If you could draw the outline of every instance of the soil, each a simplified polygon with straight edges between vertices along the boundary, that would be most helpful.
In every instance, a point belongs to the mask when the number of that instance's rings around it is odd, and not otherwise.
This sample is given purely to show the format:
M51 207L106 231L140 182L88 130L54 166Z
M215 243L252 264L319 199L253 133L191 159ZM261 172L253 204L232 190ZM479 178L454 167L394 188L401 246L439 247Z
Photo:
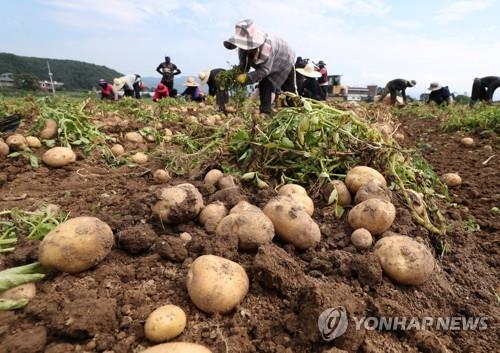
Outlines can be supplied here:
M473 353L498 351L500 237L500 218L490 210L500 205L499 146L497 136L475 134L476 146L464 147L459 144L463 134L441 132L437 121L406 118L401 121L407 147L417 147L440 174L455 171L461 175L464 184L450 190L451 202L442 202L443 212L451 224L444 240L432 235L412 221L409 211L400 205L392 231L419 239L433 251L437 259L437 267L430 279L421 286L408 287L395 284L383 274L377 259L369 250L359 252L349 242L350 230L344 219L336 220L332 208L318 208L313 215L322 232L322 240L315 249L301 252L277 239L254 253L237 252L237 244L227 239L218 239L194 221L176 226L166 226L154 218L151 211L157 188L149 171L161 166L154 161L140 168L123 167L111 169L90 160L79 159L75 164L59 169L40 168L33 171L24 160L0 160L0 201L0 209L18 208L32 210L42 203L55 203L72 216L94 216L109 224L116 236L116 246L105 260L94 268L75 275L52 273L37 285L38 293L26 308L12 312L0 312L0 353L139 352L151 344L144 338L143 327L147 316L158 306L175 303L184 309L188 318L187 328L177 340L202 343L215 352L309 353L456 352ZM224 316L204 314L190 302L185 286L186 274L195 257L210 253L220 255L238 262L246 269L251 281L249 293L234 312ZM355 330L352 316L400 316L401 317L489 316L488 329L481 331L396 331ZM275 195L274 191L238 187L213 193L202 187L201 176L196 180L173 178L168 185L192 182L203 194L205 202L220 200L230 207L243 198L260 207ZM318 317L324 309L344 306L350 316L350 324L345 335L329 343L322 340L317 325ZM36 261L38 243L20 238L15 253L1 257L0 269ZM442 255L435 250L442 240L449 244L449 251ZM463 222L473 218L481 230L471 231ZM493 154L497 155L487 163L482 163ZM492 145L493 151L485 149L484 145ZM25 193L25 198L13 200Z

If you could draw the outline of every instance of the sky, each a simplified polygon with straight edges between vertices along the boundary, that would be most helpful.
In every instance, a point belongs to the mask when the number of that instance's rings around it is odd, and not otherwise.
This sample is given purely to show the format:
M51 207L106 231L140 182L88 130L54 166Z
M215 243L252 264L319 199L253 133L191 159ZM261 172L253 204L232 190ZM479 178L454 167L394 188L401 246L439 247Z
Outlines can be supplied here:
M251 17L259 29L287 40L298 56L326 61L329 74L343 74L342 83L354 86L373 84L383 85L392 78L416 79L418 85L407 93L415 95L425 91L431 81L437 81L456 92L469 92L474 78L490 75L500 75L500 0L286 0L247 0L243 1L211 0L1 0L0 52L8 52L20 55L80 60L107 66L123 73L136 73L146 76L156 76L155 69L165 55L171 56L172 60L185 74L194 75L203 70L237 63L237 53L224 48L222 42L233 34L235 22Z

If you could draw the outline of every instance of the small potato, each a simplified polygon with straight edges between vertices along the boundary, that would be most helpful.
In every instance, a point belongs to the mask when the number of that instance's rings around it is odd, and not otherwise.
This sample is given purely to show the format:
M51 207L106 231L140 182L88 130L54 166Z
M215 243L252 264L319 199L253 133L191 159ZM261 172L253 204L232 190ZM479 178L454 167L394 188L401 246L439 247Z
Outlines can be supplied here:
M162 188L156 193L159 200L152 208L153 214L167 224L179 224L187 222L197 217L204 206L203 198L201 194L194 185L185 183L187 184L181 184L174 187Z
M213 186L216 185L223 176L223 172L217 169L212 169L205 175L204 179L204 183L209 186Z
M298 204L302 205L309 216L312 216L314 212L314 203L312 199L308 195L306 190L302 186L294 184L288 184L281 187L278 191L278 195L283 196L289 196L295 200Z
M405 139L405 135L403 133L397 132L393 135L393 136L395 140L399 142L403 142Z
M114 144L110 149L114 157L118 157L123 155L125 152L125 150L123 146L119 144Z
M47 119L44 123L44 127L42 129L39 134L40 139L45 140L47 140L52 139L56 137L58 133L58 124L55 120L51 119Z
M159 184L166 183L171 179L170 175L167 170L161 169L157 169L153 174L153 178L155 182L155 183Z
M234 107L230 106L226 106L225 108L225 112L228 113L229 113L233 114L237 112L237 109Z
M133 155L132 154L131 160L135 163L141 165L147 163L149 158L145 153L141 152L138 152Z
M407 189L408 196L409 196L412 203L412 206L417 213L421 215L425 212L425 205L422 194L410 189Z
M354 194L358 191L361 186L373 180L378 183L384 186L388 186L383 175L376 170L372 168L365 166L357 166L348 171L346 178L345 183L350 192Z
M140 352L142 353L212 353L212 351L205 347L198 344L186 342L174 342L170 343L165 343L154 346Z
M137 132L129 132L125 134L125 140L132 143L137 143L137 144L145 142L141 134Z
M114 239L112 231L108 225L97 218L93 217L77 217L66 221L60 224L47 234L40 244L39 249L39 260L42 265L47 268L69 273L76 273L84 271L96 265L104 259L109 253L114 243Z
M197 117L193 115L188 115L190 116L186 117L185 121L189 124L195 124L199 123L199 122Z
M376 182L372 180L360 187L355 196L355 204L358 204L369 199L374 198L391 202L392 197L392 193L387 187Z
M219 189L221 190L225 189L234 188L238 186L238 179L235 177L231 175L227 176L226 176L219 179L217 184Z
M144 138L149 142L155 142L156 140L156 138L152 135L148 135Z
M164 139L166 142L170 142L171 141L173 137L173 133L170 129L166 128L164 130Z
M371 247L373 242L373 240L372 236L369 231L363 228L359 228L354 231L351 235L350 239L352 244L359 250L367 249Z
M468 137L463 137L465 138L462 138L460 142L461 142L462 145L467 146L472 146L476 143L475 142L472 138Z
M0 299L15 300L27 299L29 300L33 299L36 295L36 285L33 283L27 283L9 289L5 291L0 294Z
M375 245L374 252L378 258L384 272L392 279L398 283L406 285L419 285L425 282L430 276L434 270L435 262L434 258L429 250L423 245L409 237L398 235L394 235L381 238Z
M374 235L378 235L388 230L394 221L396 213L396 210L393 204L387 201L376 199L369 199L364 201L352 208L348 215L348 222L352 228L356 229L360 228L364 228Z
M291 243L297 248L303 250L316 246L319 242L321 238L321 233L319 227L314 221L306 212L301 205L297 204L290 196L277 196L269 201L264 208L264 212L271 220L274 226L277 235L284 240Z
M442 182L449 187L453 187L458 186L462 184L462 178L456 173L445 173L441 178Z
M20 134L16 134L9 136L6 140L7 145L8 145L11 151L18 151L27 149L28 147L27 141L26 141L25 137Z
M234 214L246 212L263 212L260 208L254 205L253 205L246 201L240 201L230 210L230 214Z
M150 314L146 320L144 329L146 338L153 342L164 342L173 339L182 333L186 326L187 320L185 312L179 307L175 305L165 305L156 309Z
M323 196L326 202L328 201L334 189L336 190L337 194L337 204L340 206L349 206L352 202L352 197L345 183L339 180L335 180L325 186Z
M380 133L384 139L388 139L392 134L393 130L393 126L390 125L392 124L381 122L376 123L372 124L372 128L380 132Z
M9 154L10 150L9 146L3 141L0 141L0 156L7 156Z
M199 217L199 221L201 225L203 225L206 230L211 233L215 232L216 229L221 220L229 213L223 203L219 201L208 205L201 211Z
M48 150L44 153L42 157L42 161L49 166L57 168L60 167L65 166L72 163L76 161L76 155L71 148L67 147L55 147Z
M27 138L26 136L26 140L28 147L33 148L39 148L41 147L41 143L39 139L36 137L32 136L28 136Z
M234 309L244 298L248 292L249 286L249 280L244 268L237 263L221 257L212 255L204 255L197 258L192 264L188 272L186 285L188 293L193 303L201 310L207 313L228 313Z

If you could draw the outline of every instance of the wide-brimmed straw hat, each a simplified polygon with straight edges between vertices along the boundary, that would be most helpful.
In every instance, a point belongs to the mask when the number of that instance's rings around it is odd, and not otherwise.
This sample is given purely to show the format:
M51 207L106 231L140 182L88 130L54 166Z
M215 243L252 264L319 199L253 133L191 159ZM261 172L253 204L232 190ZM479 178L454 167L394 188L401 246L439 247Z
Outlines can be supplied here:
M198 76L202 84L206 84L208 81L210 75L210 71L208 70L204 71L201 71Z
M412 81L408 81L410 86L410 87L414 87L417 83L416 80L410 80Z
M195 81L196 80L192 77L190 77L186 80L185 85L185 86L190 87L196 87L200 85Z
M265 41L267 37L267 34L257 29L251 19L247 19L240 22L235 25L235 34L223 43L226 48L231 50L237 48L237 47L244 50L251 50L260 47Z
M432 82L429 87L428 90L433 91L435 91L440 89L443 87L437 82Z
M116 92L117 91L121 90L124 86L126 82L126 77L118 77L120 78L115 78L113 81L113 88Z
M310 63L309 63L303 68L299 68L295 70L301 74L302 75L311 78L318 78L322 76L321 72L315 71L314 65Z

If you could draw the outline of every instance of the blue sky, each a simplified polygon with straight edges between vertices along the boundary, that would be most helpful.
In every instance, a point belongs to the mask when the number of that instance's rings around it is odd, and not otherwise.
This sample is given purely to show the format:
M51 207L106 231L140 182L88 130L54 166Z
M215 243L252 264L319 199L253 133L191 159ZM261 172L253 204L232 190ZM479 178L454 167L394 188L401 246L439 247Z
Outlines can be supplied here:
M469 91L473 78L488 75L500 75L500 0L443 0L439 1L353 0L253 0L239 1L217 0L19 0L15 1L3 0L2 5L2 18L0 51L24 55L82 60L105 65L125 73L137 73L147 76L155 76L154 70L165 54L169 54L184 73L194 75L205 68L226 67L237 60L235 52L226 50L221 42L232 34L236 21L251 17L262 30L286 39L300 56L326 61L331 74L343 74L343 83L351 85L382 84L393 78L400 77L418 80L418 86L408 93L416 95L424 90L432 80L451 86L451 90L459 92Z

